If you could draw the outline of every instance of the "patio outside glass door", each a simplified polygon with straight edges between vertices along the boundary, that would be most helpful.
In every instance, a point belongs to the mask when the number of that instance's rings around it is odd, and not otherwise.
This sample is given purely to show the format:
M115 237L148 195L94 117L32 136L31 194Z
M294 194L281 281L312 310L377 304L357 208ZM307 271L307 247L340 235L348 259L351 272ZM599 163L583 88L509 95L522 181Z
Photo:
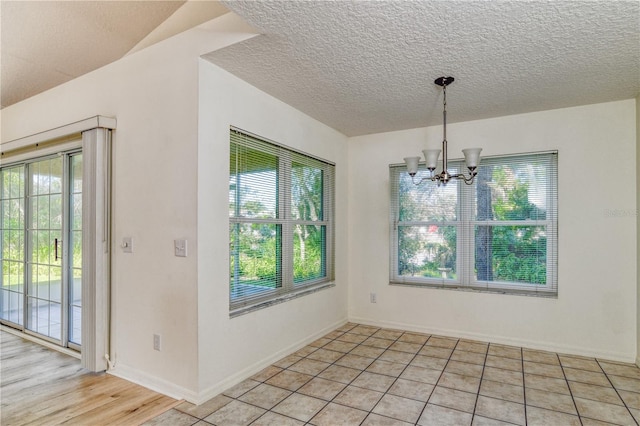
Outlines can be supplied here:
M79 349L81 341L82 217L82 154L77 152L54 156L0 169L2 248L2 281L0 289L0 320L23 330L61 345Z

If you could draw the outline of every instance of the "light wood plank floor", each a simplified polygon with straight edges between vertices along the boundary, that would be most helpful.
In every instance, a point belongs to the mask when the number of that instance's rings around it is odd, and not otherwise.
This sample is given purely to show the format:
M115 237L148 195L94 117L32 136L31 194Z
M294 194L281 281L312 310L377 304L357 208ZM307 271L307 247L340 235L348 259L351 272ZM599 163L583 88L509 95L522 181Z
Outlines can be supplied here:
M138 425L166 411L178 404L176 400L127 381L105 373L95 374L82 369L77 359L26 340L5 331L0 331L0 422L1 426L20 425L56 425L60 424L97 426L102 425Z

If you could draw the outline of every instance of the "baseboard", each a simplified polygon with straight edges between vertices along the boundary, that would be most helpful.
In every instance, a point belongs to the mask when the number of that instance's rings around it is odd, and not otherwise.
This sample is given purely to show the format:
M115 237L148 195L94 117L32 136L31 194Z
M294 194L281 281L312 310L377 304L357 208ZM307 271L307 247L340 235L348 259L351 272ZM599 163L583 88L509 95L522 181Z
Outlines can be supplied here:
M178 400L197 400L197 393L193 391L170 382L148 374L131 367L118 362L115 368L108 370L107 373L139 385L162 394Z
M408 324L396 322L372 320L367 318L355 317L349 317L349 321L351 322L385 328L397 329L410 331L469 339L500 344L554 352L595 358L606 359L614 361L640 364L640 356L634 359L633 355L611 351L596 351L586 348L569 345L561 345L526 339L516 339L504 336L467 332L460 330L418 326L413 324Z
M636 357L635 362L636 366L640 367L640 354Z
M348 322L346 318L334 323L311 335L275 353L270 357L262 359L258 362L232 375L199 393L194 400L189 397L185 397L186 400L197 405L203 403L219 394L229 388L252 376L275 362L307 345Z
M106 372L107 373L139 385L178 400L187 399L188 396L195 400L195 393L172 383L147 374L118 362L117 367ZM7 332L36 343L46 347L79 359L81 358L80 353L67 349L46 341L3 325L0 325L0 329Z
M198 392L182 387L170 382L148 374L119 362L108 373L178 400L185 400L197 405L205 402L227 389L248 378L282 358L296 351L332 331L345 324L347 320L343 319L328 326L310 336L289 346L232 375L201 392Z

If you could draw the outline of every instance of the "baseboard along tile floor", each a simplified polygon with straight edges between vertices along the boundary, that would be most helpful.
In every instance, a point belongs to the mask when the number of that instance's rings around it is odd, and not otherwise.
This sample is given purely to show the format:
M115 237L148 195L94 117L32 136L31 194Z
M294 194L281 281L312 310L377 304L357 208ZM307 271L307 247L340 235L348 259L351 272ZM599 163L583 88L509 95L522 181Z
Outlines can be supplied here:
M347 323L201 405L185 402L145 423L148 426L163 425L233 426L298 425L333 426L418 425L541 425L550 426L573 425L637 425L640 420L640 369L633 364L547 352L497 344Z

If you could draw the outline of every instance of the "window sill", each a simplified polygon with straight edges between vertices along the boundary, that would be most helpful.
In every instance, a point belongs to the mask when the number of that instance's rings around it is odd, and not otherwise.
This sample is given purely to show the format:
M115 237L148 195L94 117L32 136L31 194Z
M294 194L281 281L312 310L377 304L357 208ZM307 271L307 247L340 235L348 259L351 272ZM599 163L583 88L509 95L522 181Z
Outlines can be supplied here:
M234 318L240 316L275 305L297 298L311 294L328 288L335 287L335 282L331 281L303 288L297 291L285 294L276 298L258 302L257 303L233 309L230 309L229 317Z
M388 283L393 286L417 288L441 290L449 290L466 292L500 294L507 295L520 296L537 297L551 299L558 299L558 292L544 290L542 291L492 288L487 288L467 286L455 285L427 284L405 283L393 282Z

